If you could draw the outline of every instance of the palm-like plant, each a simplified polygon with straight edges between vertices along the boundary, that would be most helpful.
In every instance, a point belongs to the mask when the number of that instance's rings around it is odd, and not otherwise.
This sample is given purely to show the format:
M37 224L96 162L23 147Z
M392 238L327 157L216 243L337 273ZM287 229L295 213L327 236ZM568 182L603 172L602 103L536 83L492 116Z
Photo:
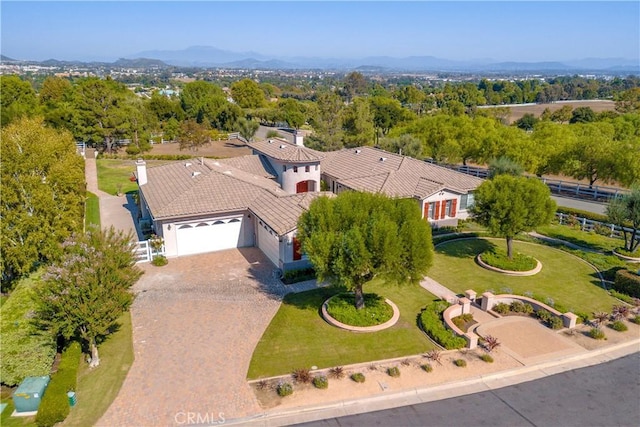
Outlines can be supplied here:
M630 310L628 306L622 305L615 305L617 306L613 306L612 311L611 317L615 320L621 320L625 319L629 316L630 312Z
M486 335L488 336L484 337L483 345L488 352L492 351L501 345L497 337L492 336L490 335Z
M594 312L593 315L595 324L598 325L604 324L609 318L609 313L605 312Z

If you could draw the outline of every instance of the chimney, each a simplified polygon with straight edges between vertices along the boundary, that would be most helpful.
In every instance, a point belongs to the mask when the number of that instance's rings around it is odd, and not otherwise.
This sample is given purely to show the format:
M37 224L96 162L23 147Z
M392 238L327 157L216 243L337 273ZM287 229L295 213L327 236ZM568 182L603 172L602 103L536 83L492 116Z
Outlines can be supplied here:
M304 146L303 138L303 134L301 133L297 130L295 130L294 133L294 142L296 146Z
M146 162L142 159L138 159L136 162L136 173L137 179L139 186L145 185L146 184L148 180L147 179Z

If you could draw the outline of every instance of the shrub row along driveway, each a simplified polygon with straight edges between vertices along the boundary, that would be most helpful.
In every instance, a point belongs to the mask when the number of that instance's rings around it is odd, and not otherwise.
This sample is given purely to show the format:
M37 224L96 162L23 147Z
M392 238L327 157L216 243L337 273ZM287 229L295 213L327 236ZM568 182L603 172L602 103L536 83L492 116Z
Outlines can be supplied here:
M240 417L260 411L258 403L246 381L246 375L253 349L278 309L285 287L272 279L273 266L257 248L246 248L170 260L167 266L158 268L144 263L145 273L134 289L138 294L132 308L133 333L135 361L117 398L97 425L104 426L147 426L176 425L184 422L187 412L199 414L203 417L221 414L226 419Z

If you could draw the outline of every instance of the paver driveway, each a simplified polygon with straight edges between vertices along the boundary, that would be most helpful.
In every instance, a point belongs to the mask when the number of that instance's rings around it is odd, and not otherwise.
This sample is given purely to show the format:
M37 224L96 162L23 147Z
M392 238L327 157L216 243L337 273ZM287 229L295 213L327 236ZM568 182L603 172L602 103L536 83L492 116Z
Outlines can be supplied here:
M148 264L143 265L145 273L134 289L138 294L131 308L132 317L135 360L119 394L98 425L103 426L149 426L184 425L188 411L203 416L222 413L225 419L241 417L261 411L259 405L246 381L246 376L252 353L259 339L278 309L285 288L280 282L272 279L273 266L257 248L245 248L170 260L167 266L158 268Z

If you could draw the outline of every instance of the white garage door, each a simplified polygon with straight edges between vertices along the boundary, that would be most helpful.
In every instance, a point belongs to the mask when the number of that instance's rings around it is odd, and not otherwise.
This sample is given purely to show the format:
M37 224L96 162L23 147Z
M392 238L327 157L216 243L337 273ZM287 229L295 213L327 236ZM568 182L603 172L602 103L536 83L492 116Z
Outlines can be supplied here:
M179 256L184 255L196 254L234 248L238 247L240 240L240 236L242 225L242 217L232 218L178 225L177 228L177 251Z
M272 231L272 230L261 221L258 221L258 246L267 257L277 266L279 265L279 238L277 234Z

